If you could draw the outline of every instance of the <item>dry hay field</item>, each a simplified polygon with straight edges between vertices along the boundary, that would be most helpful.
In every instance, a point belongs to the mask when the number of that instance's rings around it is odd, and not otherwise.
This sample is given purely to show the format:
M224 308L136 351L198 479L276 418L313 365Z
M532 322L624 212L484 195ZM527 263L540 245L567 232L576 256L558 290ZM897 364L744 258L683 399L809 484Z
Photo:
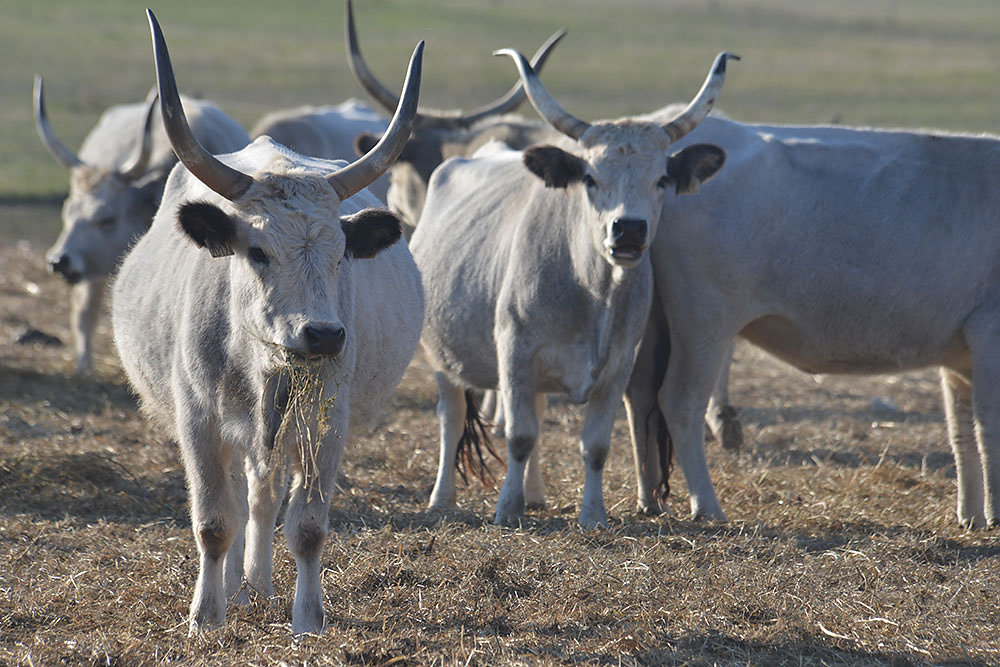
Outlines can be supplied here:
M177 450L139 416L114 354L106 322L101 329L95 378L73 378L65 286L43 271L43 244L26 241L0 247L0 633L0 665L251 664L255 665L394 664L748 664L753 665L1000 664L1000 545L995 532L963 533L954 520L955 481L934 371L879 378L809 377L747 346L739 347L732 374L732 398L740 408L747 444L737 456L708 443L711 469L730 523L690 522L682 476L675 474L668 514L654 518L636 514L630 445L623 420L617 426L605 479L611 529L585 532L575 525L583 475L575 438L582 422L576 407L555 401L544 418L542 443L551 502L514 530L490 525L496 488L460 487L458 511L426 510L436 462L435 388L428 368L418 354L377 430L357 436L347 450L341 490L332 503L330 535L323 556L327 633L293 640L289 628L295 564L276 528L276 596L230 611L225 629L188 639L186 614L198 566ZM29 327L57 336L64 345L21 345L14 340Z

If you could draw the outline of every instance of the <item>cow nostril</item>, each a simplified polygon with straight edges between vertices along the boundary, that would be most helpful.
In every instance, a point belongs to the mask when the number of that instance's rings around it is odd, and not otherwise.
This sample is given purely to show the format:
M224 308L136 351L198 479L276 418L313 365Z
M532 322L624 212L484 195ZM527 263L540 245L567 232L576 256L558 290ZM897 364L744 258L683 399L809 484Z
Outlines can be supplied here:
M616 220L612 224L612 237L616 240L620 239L623 233L622 226L620 222Z
M346 339L346 332L343 327L333 326L306 325L303 333L308 353L314 355L332 356L340 353Z
M647 231L647 225L646 220L630 218L619 218L613 222L611 227L612 237L615 242L634 243L640 243L644 241Z
M65 255L60 255L59 257L49 262L52 271L59 273L62 273L68 270L69 266L69 258Z

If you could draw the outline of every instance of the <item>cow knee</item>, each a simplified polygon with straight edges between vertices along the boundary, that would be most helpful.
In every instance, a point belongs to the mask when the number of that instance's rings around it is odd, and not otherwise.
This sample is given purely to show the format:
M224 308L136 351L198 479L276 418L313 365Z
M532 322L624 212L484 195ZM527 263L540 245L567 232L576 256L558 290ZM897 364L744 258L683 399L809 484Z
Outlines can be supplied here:
M588 467L595 471L602 471L605 465L610 449L609 445L604 444L600 445L593 445L584 449L583 456L585 462Z
M225 556L235 536L235 532L220 519L214 519L209 521L199 522L196 533L199 546L203 554L212 559L217 560Z
M327 533L324 527L316 525L301 524L288 535L289 548L296 557L307 559L317 558L321 555Z
M524 463L531 453L535 445L536 438L532 436L522 435L520 436L511 436L508 440L508 449L511 457L519 463Z

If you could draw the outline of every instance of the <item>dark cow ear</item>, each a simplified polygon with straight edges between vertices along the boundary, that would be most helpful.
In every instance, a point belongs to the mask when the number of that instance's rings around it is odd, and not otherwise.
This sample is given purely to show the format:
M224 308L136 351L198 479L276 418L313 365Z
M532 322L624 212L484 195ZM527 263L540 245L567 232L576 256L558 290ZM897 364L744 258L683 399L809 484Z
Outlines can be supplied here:
M378 142L380 138L379 136L368 132L362 132L357 135L354 140L354 148L355 152L358 156L362 156L368 153Z
M525 166L534 174L543 180L546 186L550 188L565 188L571 183L581 181L586 171L586 164L584 160L559 148L550 145L532 146L524 151L523 161Z
M184 233L200 247L207 248L213 257L222 257L235 254L232 245L236 235L236 226L233 220L224 212L212 204L192 202L181 206L178 213L179 225Z
M700 184L708 181L722 168L726 158L726 153L722 148L709 144L693 144L676 153L668 158L667 169L668 176L675 187L676 195L693 194L699 191Z
M342 229L346 237L346 255L356 258L367 259L375 257L377 253L389 247L399 240L402 234L401 219L395 214L385 209L366 209L360 212L340 219Z

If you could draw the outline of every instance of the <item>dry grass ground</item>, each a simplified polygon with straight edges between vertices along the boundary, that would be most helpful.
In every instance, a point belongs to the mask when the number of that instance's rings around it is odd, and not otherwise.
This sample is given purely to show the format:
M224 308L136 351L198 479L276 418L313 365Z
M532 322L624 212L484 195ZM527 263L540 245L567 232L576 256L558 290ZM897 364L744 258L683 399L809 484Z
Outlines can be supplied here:
M36 665L233 664L750 664L755 665L1000 664L1000 547L995 533L964 533L954 523L954 473L933 371L882 378L807 377L747 347L739 348L732 379L734 401L741 407L747 445L736 457L709 443L711 470L731 520L729 524L695 523L686 518L686 492L678 475L667 515L651 518L635 514L631 456L624 424L619 422L605 480L611 529L585 532L574 524L583 476L574 437L582 423L576 408L558 402L545 415L543 441L551 508L533 513L517 531L489 525L496 489L460 488L460 510L444 513L425 510L436 462L435 389L426 365L415 359L379 429L356 438L346 454L343 489L332 504L330 536L323 557L328 631L324 636L292 640L289 623L295 564L276 530L276 597L232 610L224 630L189 640L185 617L197 569L196 549L190 533L182 469L174 448L138 416L103 326L95 379L69 377L69 347L31 347L12 342L26 327L35 327L69 342L65 286L43 272L42 244L24 242L0 247L0 664ZM899 410L872 410L874 396L898 405Z

